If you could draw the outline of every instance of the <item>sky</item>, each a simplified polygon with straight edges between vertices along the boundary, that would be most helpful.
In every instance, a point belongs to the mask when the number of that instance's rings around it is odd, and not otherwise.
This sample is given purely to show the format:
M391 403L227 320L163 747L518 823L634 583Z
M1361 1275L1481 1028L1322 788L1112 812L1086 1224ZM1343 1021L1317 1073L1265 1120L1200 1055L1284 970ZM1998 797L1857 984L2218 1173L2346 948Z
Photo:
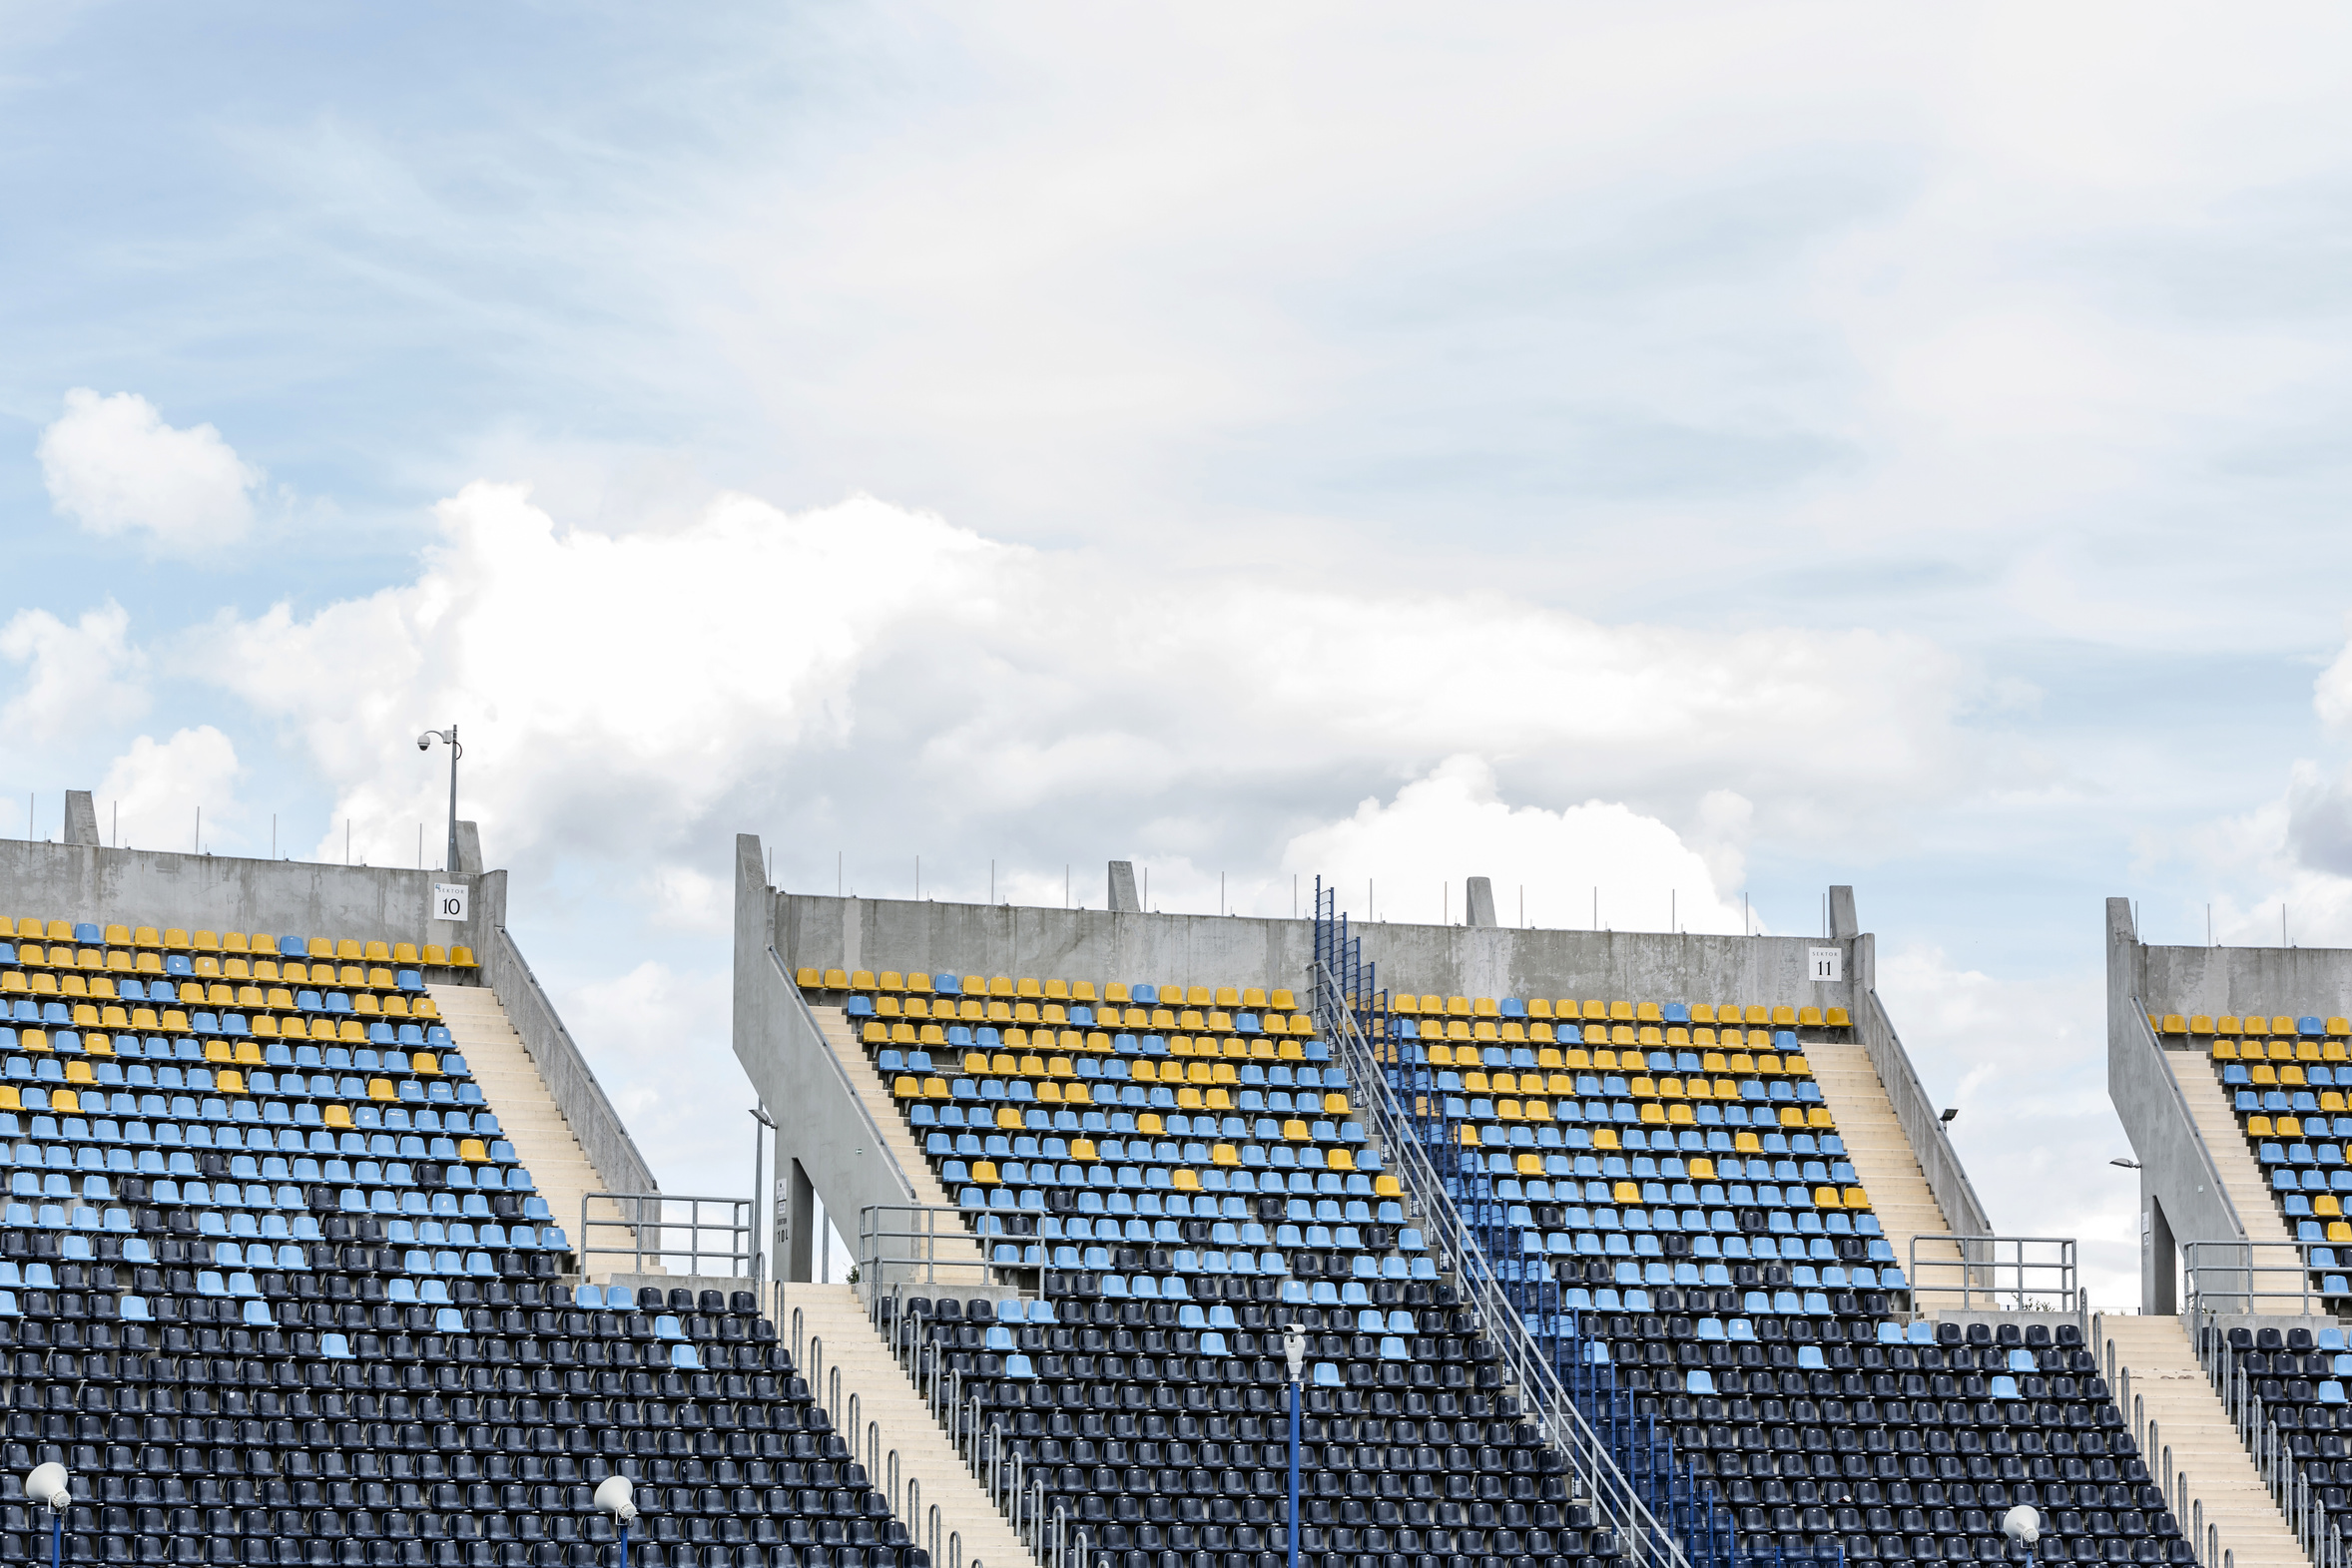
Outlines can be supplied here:
M0 5L0 833L55 835L64 789L86 786L129 841L255 854L410 864L438 855L447 774L416 732L461 726L463 809L513 876L513 930L671 1191L745 1191L749 1092L727 1049L731 838L760 832L789 888L936 898L1099 899L1104 860L1137 860L1161 909L1287 913L1294 878L1328 874L1378 919L1460 919L1462 878L1490 875L1507 918L1635 928L1814 930L1827 884L1854 883L1890 1008L2001 1229L2081 1236L2095 1299L2131 1302L2133 1188L2103 1085L2101 899L2132 896L2150 940L2352 944L2352 535L2344 528L2352 323L2352 18L2330 7L1729 6L950 6L209 8Z

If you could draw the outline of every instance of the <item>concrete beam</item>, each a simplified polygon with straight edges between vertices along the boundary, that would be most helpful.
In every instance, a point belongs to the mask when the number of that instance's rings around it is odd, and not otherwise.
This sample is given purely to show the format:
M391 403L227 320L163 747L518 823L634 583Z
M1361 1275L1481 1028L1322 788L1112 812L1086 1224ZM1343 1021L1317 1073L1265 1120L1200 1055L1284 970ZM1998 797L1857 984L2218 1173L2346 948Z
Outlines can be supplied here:
M63 839L65 843L96 846L102 842L99 834L92 793L84 790L70 790L66 795Z
M785 1198L789 1236L780 1250L785 1279L810 1280L823 1243L808 1201L813 1192L836 1227L853 1243L862 1211L870 1207L909 1205L915 1190L881 1138L881 1131L849 1082L794 982L778 940L777 917L782 901L766 883L760 839L743 833L737 838L733 1047L760 1099L776 1118L778 1161L793 1172ZM909 908L977 909L985 914L987 906L920 906Z
M1466 881L1465 924L1475 927L1495 927L1497 923L1490 877L1472 876Z
M1853 887L1849 885L1833 885L1829 888L1830 908L1830 931L1833 939L1849 939L1860 934Z
M482 872L483 862L478 823L461 818L456 821L458 865L448 869L464 875L477 875Z
M2142 1005L2149 976L2149 951L2138 940L2129 899L2105 900L2109 1096L2141 1168L2142 1312L2159 1313L2175 1306L2172 1261L2180 1245L2192 1242L2244 1242L2245 1235L2162 1050L2148 1027Z
M1108 863L1107 910L1116 913L1139 913L1142 908L1138 895L1136 878L1133 862L1115 860Z

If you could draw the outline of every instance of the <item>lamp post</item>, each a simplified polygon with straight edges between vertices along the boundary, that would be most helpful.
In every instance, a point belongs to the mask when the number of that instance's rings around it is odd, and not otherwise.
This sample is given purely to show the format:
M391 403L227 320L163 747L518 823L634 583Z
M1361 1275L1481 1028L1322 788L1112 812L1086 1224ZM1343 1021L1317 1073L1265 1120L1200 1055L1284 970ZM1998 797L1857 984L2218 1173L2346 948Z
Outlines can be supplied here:
M628 1568L628 1524L639 1516L633 1501L633 1483L626 1475L614 1474L600 1483L593 1494L594 1506L615 1518L618 1528L618 1568Z
M417 738L419 751L427 751L434 740L444 741L450 752L450 788L447 845L445 870L448 875L458 874L457 795L457 763L463 752L458 740L458 727L453 723L444 731L427 730Z
M1290 1381L1289 1490L1288 1568L1298 1568L1300 1549L1299 1487L1302 1387L1306 1340L1304 1331L1295 1320L1284 1325L1283 1340Z
M764 1191L764 1150L762 1129L773 1134L776 1124L762 1106L756 1105L748 1111L757 1123L755 1131L755 1171L752 1189L752 1215L754 1235L750 1238L752 1256L751 1271L756 1287L764 1276L764 1250L760 1243L765 1239L758 1226Z
M2008 1539L2026 1546L2029 1565L2036 1562L2034 1547L2038 1544L2041 1527L2038 1511L2032 1506L2020 1504L2011 1508L2003 1517L2002 1528Z
M62 1539L64 1516L70 1501L70 1478L63 1464L52 1461L41 1464L30 1472L24 1483L25 1495L34 1502L45 1505L50 1511L53 1523L53 1568L62 1568Z

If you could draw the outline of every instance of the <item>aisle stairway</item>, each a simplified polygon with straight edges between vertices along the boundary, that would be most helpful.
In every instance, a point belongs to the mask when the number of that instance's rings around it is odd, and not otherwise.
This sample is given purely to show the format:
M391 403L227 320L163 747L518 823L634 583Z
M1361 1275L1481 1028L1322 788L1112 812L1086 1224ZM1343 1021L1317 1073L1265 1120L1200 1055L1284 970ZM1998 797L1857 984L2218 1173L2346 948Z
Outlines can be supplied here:
M791 1284L785 1287L782 1329L789 1332L793 1312L800 1312L800 1333L822 1341L822 1363L813 1347L801 1359L819 1399L828 1399L833 1368L841 1370L841 1398L828 1406L839 1429L863 1462L868 1452L866 1426L878 1425L883 1462L872 1477L876 1485L886 1484L887 1454L893 1447L899 1455L901 1478L920 1483L919 1509L907 1508L902 1518L919 1545L930 1546L928 1515L933 1506L939 1510L941 1553L932 1560L940 1568L953 1559L943 1548L949 1532L959 1533L963 1568L1019 1568L1032 1560L1000 1511L991 1505L982 1486L956 1454L944 1430L871 1321L852 1285ZM848 1429L849 1397L858 1394L860 1431Z
M2233 1556L2235 1568L2309 1568L2307 1559L2262 1482L2221 1401L2195 1357L2182 1320L2174 1316L2105 1316L2097 1319L2097 1333L2113 1346L2115 1373L2109 1384L2120 1401L2127 1396L2141 1418L2156 1422L2156 1437L2145 1457L2152 1475L2161 1480L2163 1450L2170 1449L2172 1470L2186 1475L2188 1495L2202 1502L2204 1522L2217 1527L2219 1547Z
M952 1211L957 1201L939 1183L898 1106L892 1101L886 1080L875 1068L856 1039L854 1029L839 1006L812 1005L811 1011L859 1099L881 1132L882 1142L914 1189L913 1203ZM936 1245L935 1258L940 1262L976 1266L984 1256L976 1239L963 1229L959 1218L952 1238ZM968 1267L955 1269L942 1279L941 1289L953 1295L976 1290L974 1275ZM857 1246L858 1222L854 1216L842 1216L836 1223L846 1243Z
M1915 1237L1953 1234L1953 1226L1942 1210L1914 1154L1876 1070L1863 1045L1807 1044L1805 1054L1859 1179L1898 1262L1909 1276L1913 1267L1912 1243ZM1943 1242L1921 1249L1921 1260L1958 1263L1961 1254L1955 1245ZM1924 1283L1959 1285L1957 1270L1931 1270Z
M535 1068L527 1050L491 989L480 986L432 985L429 991L507 1137L576 1249L589 1243L581 1233L582 1201L587 1193L613 1190L590 1161ZM599 1282L615 1272L632 1273L627 1259L590 1259L586 1277ZM598 1246L622 1245L613 1234L599 1235ZM604 1218L618 1218L614 1206L604 1205Z
M2212 1158L2224 1189L2251 1243L2288 1246L2294 1243L2223 1089L2209 1062L2196 1053L2170 1052L2165 1057L2186 1102L2201 1139Z

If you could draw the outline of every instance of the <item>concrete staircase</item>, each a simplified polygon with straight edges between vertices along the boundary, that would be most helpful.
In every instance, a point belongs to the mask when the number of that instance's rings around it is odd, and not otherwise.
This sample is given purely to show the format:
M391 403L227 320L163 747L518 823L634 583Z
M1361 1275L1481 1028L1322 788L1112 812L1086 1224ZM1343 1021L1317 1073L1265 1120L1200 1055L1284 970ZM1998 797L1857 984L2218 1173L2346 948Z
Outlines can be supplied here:
M793 1311L801 1312L801 1333L822 1340L822 1363L813 1347L803 1354L803 1371L811 1373L812 1389L824 1400L835 1368L841 1371L842 1398L828 1406L837 1426L863 1463L869 1454L865 1426L877 1426L883 1462L871 1476L877 1486L886 1484L886 1454L893 1448L899 1454L901 1478L919 1483L919 1510L908 1508L901 1518L920 1546L929 1547L928 1514L938 1508L942 1549L949 1532L959 1533L964 1568L1023 1568L1033 1560L975 1477L957 1457L949 1439L870 1321L853 1286L790 1284L784 1287L783 1329L789 1332ZM859 1431L849 1429L849 1398L859 1395ZM932 1560L945 1568L943 1553Z
M2237 1568L2309 1568L2308 1560L2262 1482L2221 1401L2196 1359L2182 1320L2175 1316L2103 1315L2096 1320L2103 1366L2106 1345L2112 1345L2115 1373L2109 1384L2128 1422L2136 1417L2155 1422L2155 1437L2144 1457L2152 1476L2161 1482L2163 1450L2170 1449L2173 1471L2185 1475L2187 1495L2203 1504L2204 1521L2218 1529L2218 1545L2233 1556ZM2179 1520L2184 1534L2192 1527L2185 1512Z
M588 1244L581 1232L582 1201L587 1193L613 1190L595 1169L546 1087L493 991L487 987L435 984L428 990L509 1142L576 1249ZM601 1259L584 1277L600 1282L614 1272L634 1273L627 1259ZM622 1246L616 1234L601 1234L599 1246ZM606 1204L600 1218L619 1219L616 1206Z
M853 1026L839 1007L811 1006L826 1041L855 1089L860 1101L880 1129L882 1141L915 1190L914 1203L954 1210L956 1200L941 1187L892 1096L888 1081L878 1072L857 1040ZM934 1256L941 1262L976 1265L985 1261L979 1242L959 1227L954 1239L935 1244ZM959 1267L944 1277L954 1283L940 1287L949 1294L993 1294L973 1287L971 1270Z
M1805 1054L1861 1183L1898 1262L1908 1277L1913 1267L1912 1242L1917 1237L1952 1233L1953 1229L1930 1188L1866 1049L1859 1044L1807 1044ZM1952 1244L1931 1244L1920 1251L1922 1261L1960 1262L1960 1250ZM1958 1270L1932 1270L1926 1283L1959 1285Z
M2202 1140L2212 1158L2224 1189L2251 1243L2284 1246L2294 1243L2209 1059L2188 1052L2166 1052L2164 1061L2171 1069Z

